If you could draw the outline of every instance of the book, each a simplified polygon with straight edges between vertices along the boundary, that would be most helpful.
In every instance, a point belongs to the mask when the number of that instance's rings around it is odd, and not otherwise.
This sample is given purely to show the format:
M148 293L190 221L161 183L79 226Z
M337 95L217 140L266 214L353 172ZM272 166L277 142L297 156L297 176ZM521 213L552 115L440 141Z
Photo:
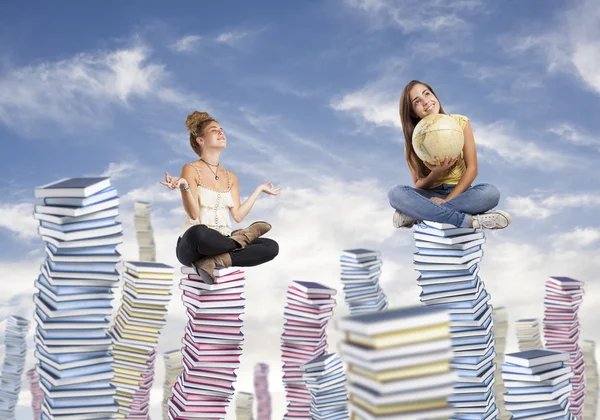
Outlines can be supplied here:
M37 198L62 197L78 197L85 198L110 187L110 177L80 177L78 178L66 178L35 188L34 195Z

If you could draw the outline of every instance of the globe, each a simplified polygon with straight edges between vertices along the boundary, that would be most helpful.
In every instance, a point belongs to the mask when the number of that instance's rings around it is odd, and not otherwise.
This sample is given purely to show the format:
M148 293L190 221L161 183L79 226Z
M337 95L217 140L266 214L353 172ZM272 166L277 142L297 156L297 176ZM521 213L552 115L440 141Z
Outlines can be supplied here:
M412 137L412 145L415 152L422 161L435 165L437 156L442 163L446 156L450 158L454 158L459 156L463 148L464 142L464 136L463 131L459 123L451 116L444 114L431 114L421 119L414 129Z

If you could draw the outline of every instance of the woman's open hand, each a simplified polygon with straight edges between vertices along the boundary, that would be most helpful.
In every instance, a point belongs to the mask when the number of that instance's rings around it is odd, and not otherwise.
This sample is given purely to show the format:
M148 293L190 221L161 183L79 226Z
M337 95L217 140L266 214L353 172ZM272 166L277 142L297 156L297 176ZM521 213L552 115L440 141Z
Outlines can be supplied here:
M162 181L159 183L167 187L172 190L182 187L184 188L188 186L190 186L189 185L186 179L181 177L175 177L171 176L168 172L165 172L165 181Z
M436 157L436 164L432 165L425 161L422 162L433 172L436 173L441 173L446 171L450 169L455 165L458 160L458 157L450 158L447 155L444 160L440 162L439 157Z
M279 194L282 190L282 188L275 188L271 181L266 183L259 186L260 190L265 193L271 195L279 195Z

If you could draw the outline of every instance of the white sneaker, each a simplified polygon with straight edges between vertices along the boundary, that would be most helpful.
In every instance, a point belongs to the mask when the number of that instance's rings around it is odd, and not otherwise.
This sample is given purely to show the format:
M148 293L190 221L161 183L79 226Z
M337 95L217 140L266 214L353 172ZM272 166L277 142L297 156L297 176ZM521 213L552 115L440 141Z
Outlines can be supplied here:
M473 220L473 228L480 229L503 229L507 227L511 223L512 219L510 215L505 211L500 210L496 210L472 216Z
M398 211L395 211L394 215L393 216L393 226L396 228L400 228L404 227L408 228L412 227L416 222L417 224L417 220Z

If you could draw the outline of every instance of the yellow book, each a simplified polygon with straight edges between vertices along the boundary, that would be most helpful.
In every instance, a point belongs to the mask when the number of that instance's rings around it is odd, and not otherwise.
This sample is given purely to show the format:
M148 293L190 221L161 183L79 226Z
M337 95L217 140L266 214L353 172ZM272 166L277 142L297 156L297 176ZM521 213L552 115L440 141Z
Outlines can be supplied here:
M122 319L120 315L117 315L116 320L116 321L123 329L157 334L160 332L161 328L159 327L152 327L140 326L129 324L128 324Z
M128 304L134 308L142 309L159 310L165 310L166 306L165 304L140 304L142 303L132 301L128 296L124 295L123 296L123 300L127 302Z
M120 377L115 376L113 380L110 382L115 383L119 383L127 385L140 386L141 382L141 380L133 380L118 376Z
M370 348L381 349L394 347L446 338L450 337L450 323L444 323L432 326L388 333L371 336L360 335L353 333L345 333L346 340L352 343L359 344Z
M413 401L404 403L374 406L365 400L353 395L349 398L352 403L374 415L385 415L398 414L423 411L427 410L442 409L450 406L446 398L441 398L417 401Z
M156 343L158 342L158 338L153 337L149 337L140 335L127 333L123 332L119 332L118 334L121 338L126 339L145 342L150 343Z
M113 343L113 350L118 350L126 352L130 352L134 353L141 354L148 356L149 355L151 351L150 350L140 349L125 345L117 343Z
M372 372L351 364L349 366L349 370L362 376L378 382L382 382L406 379L410 378L421 377L437 374L443 374L451 371L449 360L408 367L377 372Z
M122 307L121 309L131 318L139 318L155 320L162 321L165 319L166 314L150 314L137 312L133 311L126 307Z
M172 291L168 290L154 289L139 288L131 286L129 283L124 283L124 288L126 288L136 293L137 294L141 294L162 295L170 295Z
M116 366L112 366L115 373L115 375L120 374L138 377L142 377L143 372L138 371L130 369L120 367Z

